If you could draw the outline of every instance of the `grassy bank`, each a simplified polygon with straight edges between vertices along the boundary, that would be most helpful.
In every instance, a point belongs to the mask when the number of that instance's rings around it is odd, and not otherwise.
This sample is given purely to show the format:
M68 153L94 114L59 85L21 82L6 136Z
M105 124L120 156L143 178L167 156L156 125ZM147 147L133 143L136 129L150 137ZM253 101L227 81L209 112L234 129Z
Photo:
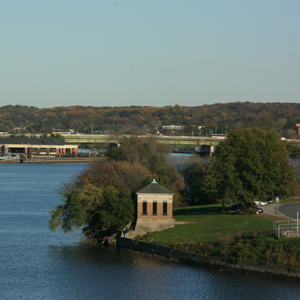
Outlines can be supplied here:
M240 232L255 232L272 238L273 221L280 218L262 214L256 215L236 215L228 214L225 212L219 212L220 205L207 205L203 206L199 206L187 207L174 210L174 217L176 222L182 222L182 224L176 224L174 228L169 229L159 232L155 232L140 238L145 241L150 237L156 243L168 246L177 243L184 243L193 242L197 243L204 242L216 242L221 236L236 234Z
M300 238L282 239L278 240L273 237L273 221L281 218L263 214L255 215L234 215L219 211L219 205L208 205L193 207L182 208L174 210L174 217L178 224L173 228L164 231L151 233L139 238L140 240L200 254L221 257L230 262L241 262L244 260L284 265L300 268Z

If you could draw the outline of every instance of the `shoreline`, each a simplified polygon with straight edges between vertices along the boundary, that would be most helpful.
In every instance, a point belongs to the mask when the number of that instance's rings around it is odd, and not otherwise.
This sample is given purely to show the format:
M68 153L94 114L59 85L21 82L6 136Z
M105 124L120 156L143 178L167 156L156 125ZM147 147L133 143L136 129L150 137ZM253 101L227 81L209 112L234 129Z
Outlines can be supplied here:
M190 253L168 247L152 244L126 238L118 238L117 241L117 247L125 249L130 249L134 251L150 253L149 254L153 255L159 255L168 258L176 259L180 262L187 264L190 264L203 267L213 267L222 270L226 269L234 271L246 272L272 275L279 277L290 278L300 278L300 269L284 266L277 265L273 265L266 263L261 263L248 261L244 261L241 263L230 263L226 261L219 257L205 256L200 254Z
M38 159L40 158L34 159L29 159L21 161L21 160L12 159L0 160L0 164L5 163L21 163L25 164L30 163L74 163L87 162L91 162L103 160L103 157L100 157L96 158L64 158L50 159L46 158Z

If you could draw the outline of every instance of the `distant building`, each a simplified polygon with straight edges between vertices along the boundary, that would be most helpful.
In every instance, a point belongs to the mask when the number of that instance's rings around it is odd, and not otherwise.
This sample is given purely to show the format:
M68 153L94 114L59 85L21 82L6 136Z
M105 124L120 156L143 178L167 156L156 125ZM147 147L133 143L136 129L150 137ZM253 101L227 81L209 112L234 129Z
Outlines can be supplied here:
M228 137L227 136L226 134L212 134L211 137L212 138L224 139Z
M172 130L179 130L183 129L183 126L173 125L167 125L163 126L163 129Z
M0 138L0 148L2 153L5 154L5 149L9 149L11 153L22 154L26 155L33 154L46 155L50 155L69 154L78 153L78 145L72 145L67 143L62 139L50 139L28 138Z

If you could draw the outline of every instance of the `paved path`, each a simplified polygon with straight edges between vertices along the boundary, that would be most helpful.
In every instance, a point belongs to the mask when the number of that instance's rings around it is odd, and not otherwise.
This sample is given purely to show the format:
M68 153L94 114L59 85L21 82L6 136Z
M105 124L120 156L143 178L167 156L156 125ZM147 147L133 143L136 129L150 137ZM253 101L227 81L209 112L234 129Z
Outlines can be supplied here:
M279 206L277 210L279 214L280 214L289 218L293 219L297 219L297 212L299 212L299 219L300 217L300 203L290 203L288 204L284 204Z
M282 205L280 204L275 204L271 203L273 204L267 204L269 205L260 206L263 208L264 214L267 214L275 216L280 216L279 212L278 214L278 208Z
M287 218L296 219L297 217L297 211L299 211L299 219L300 217L300 203L290 203L288 204L270 204L263 206L262 207L264 211L264 214L267 214L275 216L281 216Z

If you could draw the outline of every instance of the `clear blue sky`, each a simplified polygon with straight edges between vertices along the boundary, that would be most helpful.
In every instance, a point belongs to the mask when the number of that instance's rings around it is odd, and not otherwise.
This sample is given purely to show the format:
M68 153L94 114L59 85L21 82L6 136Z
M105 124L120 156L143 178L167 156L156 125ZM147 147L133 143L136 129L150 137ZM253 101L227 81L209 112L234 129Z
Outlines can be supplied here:
M241 101L260 102L300 102L300 0L294 0L150 0L86 0L45 0L7 1L1 0L0 5L0 35L1 39L0 74L0 106L15 104L44 107L80 105L89 106L128 106L132 105L151 106L179 105L190 106Z

